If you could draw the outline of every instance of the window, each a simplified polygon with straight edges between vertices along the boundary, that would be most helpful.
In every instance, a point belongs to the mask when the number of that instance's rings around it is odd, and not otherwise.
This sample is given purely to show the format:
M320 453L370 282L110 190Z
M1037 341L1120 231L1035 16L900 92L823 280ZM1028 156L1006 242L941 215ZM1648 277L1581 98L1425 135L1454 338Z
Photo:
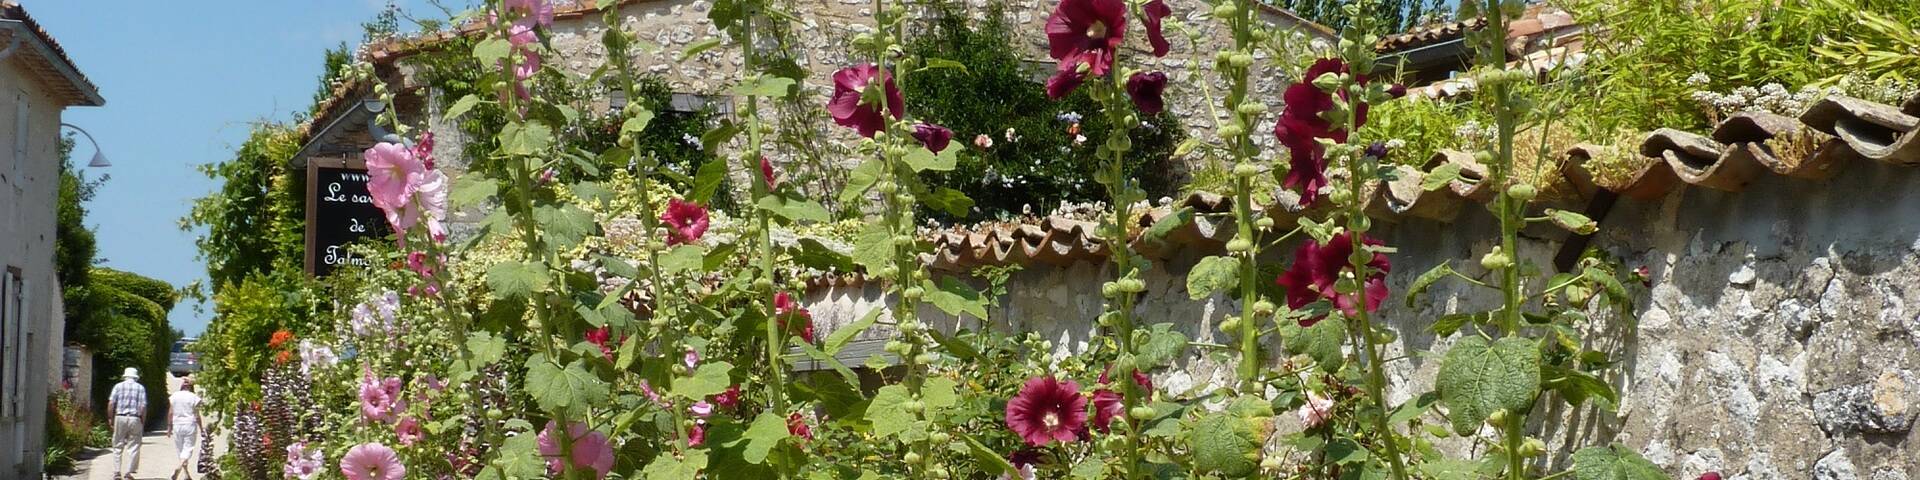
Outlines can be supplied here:
M17 90L15 100L16 105L14 123L15 128L12 160L8 176L17 185L24 185L24 180L21 176L22 166L28 162L27 156L29 139L30 108L25 90Z
M19 415L19 393L23 384L19 381L20 371L24 369L22 354L23 350L20 340L22 328L19 288L20 290L20 271L16 268L8 267L0 278L0 391L4 391L4 398L0 398L0 418L11 419Z

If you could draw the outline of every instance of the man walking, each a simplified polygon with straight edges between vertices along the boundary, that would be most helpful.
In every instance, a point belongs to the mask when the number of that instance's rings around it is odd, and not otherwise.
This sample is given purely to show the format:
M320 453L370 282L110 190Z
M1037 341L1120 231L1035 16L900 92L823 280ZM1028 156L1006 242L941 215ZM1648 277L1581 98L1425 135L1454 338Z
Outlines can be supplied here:
M136 368L128 367L123 374L123 381L115 385L110 394L108 407L114 413L112 444L116 452L114 480L133 479L133 471L137 465L145 421L147 400L145 388L138 383L139 373Z

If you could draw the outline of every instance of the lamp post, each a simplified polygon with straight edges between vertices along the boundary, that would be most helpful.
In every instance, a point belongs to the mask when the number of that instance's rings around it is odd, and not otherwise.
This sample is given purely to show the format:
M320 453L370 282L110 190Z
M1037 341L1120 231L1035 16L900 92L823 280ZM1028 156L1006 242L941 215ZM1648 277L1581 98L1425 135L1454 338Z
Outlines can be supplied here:
M72 129L87 137L90 142L95 148L95 152L87 166L93 168L99 168L110 167L111 164L106 157L95 139L89 132L74 125L66 123L61 123L60 126Z

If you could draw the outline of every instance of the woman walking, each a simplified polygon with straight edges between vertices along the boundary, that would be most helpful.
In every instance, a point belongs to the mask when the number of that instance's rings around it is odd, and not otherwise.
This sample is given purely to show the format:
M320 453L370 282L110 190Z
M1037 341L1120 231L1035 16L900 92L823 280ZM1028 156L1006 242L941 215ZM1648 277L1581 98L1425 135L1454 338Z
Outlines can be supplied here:
M191 377L183 380L179 390L170 396L169 435L173 440L179 462L171 478L178 479L183 472L187 479L191 480L193 471L189 465L199 454L199 433L201 425L201 417L197 408L202 400L194 391Z

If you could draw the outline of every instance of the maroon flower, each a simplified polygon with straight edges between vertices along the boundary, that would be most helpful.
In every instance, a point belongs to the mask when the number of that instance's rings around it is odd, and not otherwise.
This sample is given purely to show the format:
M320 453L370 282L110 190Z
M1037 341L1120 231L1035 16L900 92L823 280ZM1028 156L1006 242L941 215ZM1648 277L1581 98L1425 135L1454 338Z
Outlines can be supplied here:
M804 417L798 411L790 414L787 420L787 427L790 435L806 440L813 440L813 435L810 427L806 422Z
M1344 125L1335 126L1320 116L1334 107L1334 97L1313 84L1313 80L1324 74L1345 74L1349 68L1339 59L1327 58L1316 61L1303 75L1300 81L1288 87L1283 95L1286 105L1275 127L1274 135L1291 152L1290 169L1283 183L1283 187L1300 191L1302 206L1309 206L1317 200L1320 189L1328 184L1324 171L1327 167L1324 150L1316 139L1325 138L1344 144L1349 136ZM1356 125L1364 124L1367 107L1363 102L1354 105ZM1365 75L1356 75L1356 82L1364 84L1367 80ZM1343 91L1340 98L1347 98Z
M1071 442L1079 439L1079 432L1085 427L1087 398L1080 393L1078 384L1070 380L1058 380L1048 375L1029 379L1018 394L1008 401L1005 411L1005 419L1011 429L1031 446L1043 446L1054 441Z
M774 303L777 319L781 328L801 338L805 342L814 343L814 328L810 312L803 307L787 292L778 292L775 296ZM790 325L788 319L795 318L798 325Z
M773 189L777 187L778 183L775 171L769 159L763 155L760 159L759 168L761 176L768 189Z
M1046 29L1051 57L1059 61L1055 76L1047 82L1049 97L1057 99L1072 91L1088 75L1097 77L1106 75L1110 69L1117 50L1123 43L1127 8L1123 0L1062 0L1048 19ZM1083 63L1088 67L1083 74L1079 69Z
M602 327L585 332L585 338L586 341L598 347L606 359L613 360L611 331L609 327Z
M1721 476L1718 472L1714 471L1709 471L1699 476L1697 480L1721 480Z
M1167 82L1167 77L1163 72L1154 71L1150 72L1138 72L1129 77L1125 87L1127 92L1136 106L1141 112L1151 115L1161 113L1164 109L1163 93Z
M1107 432L1113 419L1125 414L1124 407L1124 397L1121 392L1106 388L1102 388L1095 391L1093 395L1093 400L1095 407L1093 426L1102 432ZM1153 388L1152 379L1139 370L1135 370L1132 374L1133 381L1145 391L1151 392ZM1111 366L1106 370L1099 377L1100 384L1107 384Z
M716 395L712 398L713 403L723 408L730 409L734 408L740 404L742 393L738 384L730 386L726 391Z
M690 447L698 447L703 445L706 437L705 427L703 425L695 424L688 430L688 442Z
M1028 449L1023 449L1014 452L1008 456L1008 461L1017 468L1022 468L1039 465L1044 458L1039 451Z
M693 243L698 241L702 237L709 227L709 218L706 209L697 204L676 199L670 199L667 210L661 215L660 220L669 226L667 242L669 246Z
M949 146L954 134L951 130L945 127L928 123L919 123L915 124L911 135L918 140L930 151L936 154L940 153Z
M827 108L837 125L854 128L863 136L870 138L878 131L885 129L888 114L897 119L903 118L904 102L902 94L890 74L883 77L883 92L886 114L882 115L879 106L864 100L865 91L876 76L883 76L879 66L869 63L844 68L833 74L834 89Z
M1153 51L1153 55L1157 57L1164 57L1170 50L1170 44L1163 34L1162 29L1162 19L1173 14L1172 9L1162 0L1152 0L1142 6L1144 15L1143 22Z
M1407 87L1403 84L1399 84L1395 83L1386 90L1386 93L1393 98L1403 98L1407 93Z
M1300 308L1322 299L1328 300L1348 315L1356 314L1356 301L1351 294L1338 294L1335 285L1342 271L1350 268L1349 259L1353 251L1352 239L1346 231L1335 235L1326 245L1311 240L1295 251L1295 263L1275 281L1285 289L1289 308ZM1388 294L1385 278L1390 269L1390 262L1384 254L1375 253L1372 260L1368 262L1369 272L1363 287L1366 311L1375 311ZM1317 316L1301 320L1301 326L1311 326L1325 316ZM1365 245L1382 245L1377 239L1362 237Z

